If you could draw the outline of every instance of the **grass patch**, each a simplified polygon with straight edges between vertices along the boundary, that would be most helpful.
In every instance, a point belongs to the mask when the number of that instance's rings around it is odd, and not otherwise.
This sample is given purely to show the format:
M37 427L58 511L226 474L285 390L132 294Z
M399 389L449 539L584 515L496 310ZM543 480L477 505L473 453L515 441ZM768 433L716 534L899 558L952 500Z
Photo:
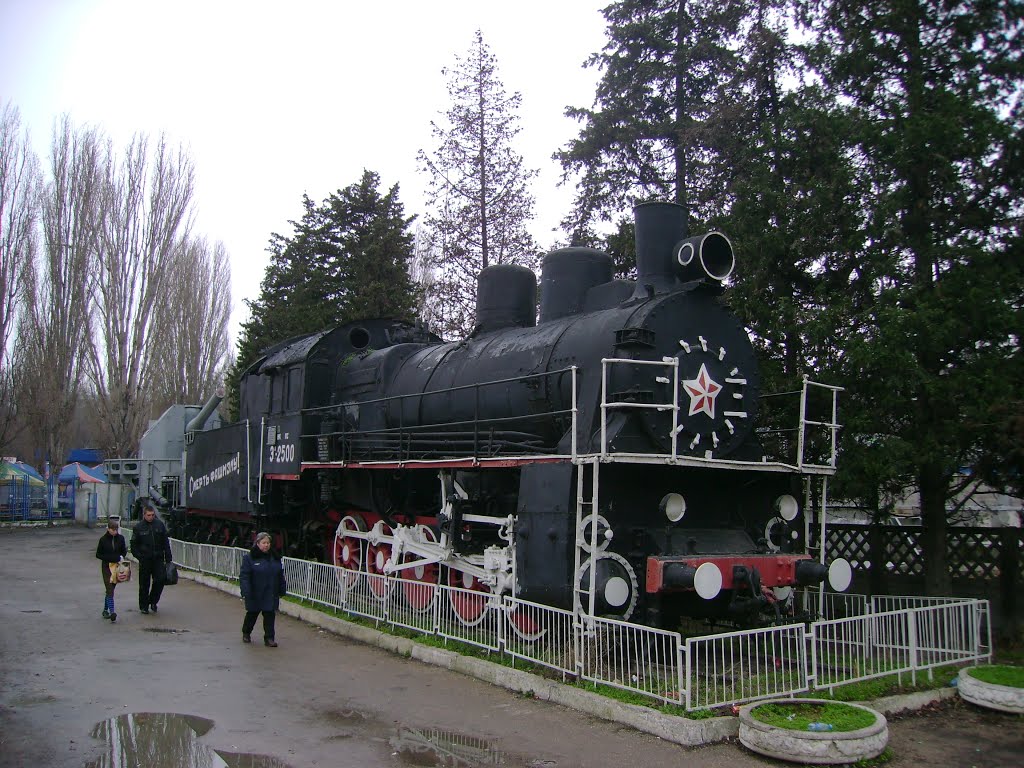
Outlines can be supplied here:
M849 732L868 727L876 722L877 716L871 712L839 702L812 703L808 702L777 702L758 705L751 710L751 715L754 719L775 727L797 731L807 731L812 723L823 723L831 725L834 732Z
M991 665L971 668L968 669L968 675L986 683L1018 688L1024 688L1024 667L1001 665Z
M957 676L960 667L956 665L947 665L933 669L930 680L927 671L917 672L917 683L912 682L912 675L908 672L890 675L838 686L831 690L819 689L813 692L815 697L839 701L866 701L893 695L932 690L948 686Z
M708 709L695 710L688 712L682 705L670 703L657 703L649 696L643 695L636 692L607 685L583 681L567 683L581 689L589 691L620 702L641 706L671 715L692 719L705 719L715 716L715 713Z

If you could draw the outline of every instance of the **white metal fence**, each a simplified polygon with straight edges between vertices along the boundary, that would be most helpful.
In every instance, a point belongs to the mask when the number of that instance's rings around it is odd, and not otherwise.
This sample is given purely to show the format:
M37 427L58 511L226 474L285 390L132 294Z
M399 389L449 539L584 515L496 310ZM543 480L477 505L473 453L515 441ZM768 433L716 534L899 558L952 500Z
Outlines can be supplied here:
M783 626L689 638L686 642L686 668L685 705L688 710L796 694L808 690L810 686L807 655L807 632L803 623Z
M551 670L567 680L575 679L626 690L660 702L678 704L690 711L806 692L889 675L915 677L938 667L991 659L989 601L957 598L835 596L825 601L827 618L814 622L685 638L674 632L608 619L574 616L573 612L513 598L435 583L357 572L328 564L283 558L289 594L304 601L368 619L467 644ZM245 550L173 540L175 560L182 568L236 580Z

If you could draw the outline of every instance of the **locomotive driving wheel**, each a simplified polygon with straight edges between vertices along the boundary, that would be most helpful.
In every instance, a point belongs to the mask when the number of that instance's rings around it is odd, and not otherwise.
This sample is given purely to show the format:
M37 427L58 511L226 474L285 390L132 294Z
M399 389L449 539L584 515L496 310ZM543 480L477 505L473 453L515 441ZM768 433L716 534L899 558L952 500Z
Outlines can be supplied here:
M388 592L388 582L382 577L386 576L384 569L385 565L392 557L393 530L385 522L379 521L374 526L375 539L368 542L366 553L365 571L373 577L368 579L368 586L371 593L379 600L386 600Z
M594 615L610 617L622 621L628 621L637 607L639 595L639 585L635 570L625 558L617 553L604 551L586 560L581 566L577 576L577 607L585 613L589 612L591 583L595 591L593 597ZM596 565L596 569L592 580L591 569Z
M398 574L402 580L403 594L408 605L416 612L422 612L428 610L436 599L439 570L437 563L429 563L400 571ZM421 525L416 527L419 537L426 542L436 543L437 539L433 530L429 526ZM412 562L422 558L418 555L410 552L404 555L403 562Z
M364 545L363 540L352 536L352 532L365 532L366 528L365 524L361 517L354 515L344 517L339 523L335 536L333 546L333 564L345 570L344 575L338 575L344 587L350 588L356 584L360 578L364 557L363 549Z
M487 604L491 594L490 586L468 573L448 568L448 586L456 588L448 591L450 605L458 622L465 626L475 626L481 623L486 615Z
M524 605L513 604L505 610L508 625L514 634L527 643L532 643L542 638L547 632L540 619L542 614L537 610Z

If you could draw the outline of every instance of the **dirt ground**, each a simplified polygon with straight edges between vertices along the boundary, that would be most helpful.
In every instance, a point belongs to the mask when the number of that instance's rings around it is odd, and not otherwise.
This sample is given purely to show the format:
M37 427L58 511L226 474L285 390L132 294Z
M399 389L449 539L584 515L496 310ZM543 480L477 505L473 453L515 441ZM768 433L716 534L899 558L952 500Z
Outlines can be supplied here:
M213 722L197 741L226 759L203 765L288 766L513 766L558 768L593 766L742 768L785 764L753 755L734 742L689 749L607 722L345 639L285 616L278 617L278 649L240 643L242 608L238 599L184 580L166 591L157 616L138 613L135 581L117 588L118 623L101 620L102 588L94 552L100 529L66 528L0 529L0 716L0 765L64 768L114 765L111 748L91 735L98 723L129 713L180 713ZM990 712L952 699L941 705L890 720L891 767L933 766L1024 767L1024 718ZM139 762L150 767L191 765L165 753L163 762Z

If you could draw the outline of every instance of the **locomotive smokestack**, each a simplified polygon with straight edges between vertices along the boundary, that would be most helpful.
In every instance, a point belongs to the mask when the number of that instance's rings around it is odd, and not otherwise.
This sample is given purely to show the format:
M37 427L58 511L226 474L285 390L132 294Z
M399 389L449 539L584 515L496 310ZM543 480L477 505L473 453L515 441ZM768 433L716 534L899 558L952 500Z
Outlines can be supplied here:
M676 281L676 262L674 248L677 243L687 237L686 211L683 207L672 203L652 202L638 205L634 208L636 261L637 265L637 292L646 293L649 285L656 291L663 290L672 286Z

